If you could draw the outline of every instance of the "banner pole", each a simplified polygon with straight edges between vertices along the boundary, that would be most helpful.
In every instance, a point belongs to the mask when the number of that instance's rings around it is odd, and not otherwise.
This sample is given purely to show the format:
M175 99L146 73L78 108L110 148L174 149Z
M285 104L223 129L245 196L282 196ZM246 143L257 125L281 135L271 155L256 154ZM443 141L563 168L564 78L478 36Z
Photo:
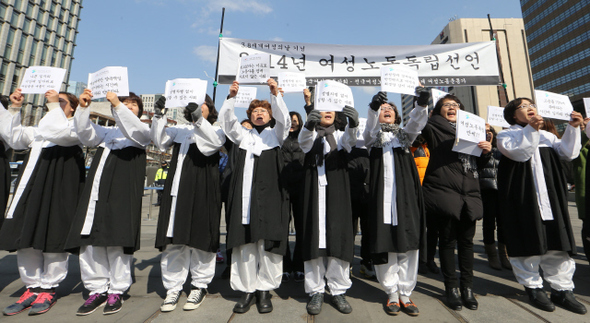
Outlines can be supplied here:
M496 48L499 71L500 83L497 87L502 87L502 89L498 88L499 102L500 106L503 107L507 105L508 101L507 85L504 81L503 71L502 68L502 64L497 37L494 37L494 31L492 25L490 14L487 15L490 28L490 39L495 42Z
M213 93L213 97L212 99L215 104L216 96L216 92L218 84L218 74L219 64L220 46L220 42L222 38L224 19L225 8L222 8L222 13L220 29L218 43L217 58L215 75L215 79L213 83L213 88L214 86Z

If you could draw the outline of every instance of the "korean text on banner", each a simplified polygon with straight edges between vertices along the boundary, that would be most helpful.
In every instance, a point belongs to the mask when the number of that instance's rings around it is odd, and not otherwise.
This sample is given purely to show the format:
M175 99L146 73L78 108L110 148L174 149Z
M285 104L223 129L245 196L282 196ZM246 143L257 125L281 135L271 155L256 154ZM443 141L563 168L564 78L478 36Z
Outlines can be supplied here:
M129 96L129 87L127 67L115 66L106 67L94 73L89 73L88 82L88 86L93 94L93 99L104 98L106 97L107 92L112 92L120 96Z
M432 90L431 88L433 106L435 106L438 101L449 93L436 89L433 88Z
M220 41L219 70L219 83L224 84L231 84L234 80L239 67L240 58L246 55L270 54L270 77L277 77L280 72L303 72L306 76L307 86L313 86L322 80L334 80L349 86L381 86L381 67L405 67L417 70L421 83L426 87L438 87L484 85L497 85L499 81L499 72L495 42L461 43L412 46L385 46L343 45L300 43L284 41L270 41L238 39L224 37Z
M43 94L50 90L54 90L59 92L66 73L66 69L42 66L32 66L26 69L19 88L21 88L23 94Z
M334 111L339 112L343 110L344 106L348 105L349 106L354 107L354 102L352 92L350 87L338 82L330 80L326 80L318 83L315 89L315 96L314 109L320 111Z
M246 87L240 86L239 90L236 96L236 102L234 106L236 108L248 108L252 100L256 99L257 92L257 88L255 87Z
M286 93L302 93L306 86L306 79L304 73L290 72L279 72L278 77L278 86Z
M504 108L493 106L488 106L487 109L488 109L487 118L487 123L491 125L492 126L497 126L505 128L509 128L510 124L505 120L504 115Z
M485 120L477 115L467 112L461 110L457 110L456 133L456 142L452 150L456 152L459 152L476 156L480 156L483 150L477 146L480 141L485 141L486 137L485 128Z
M381 67L381 91L391 92L410 95L415 95L415 89L419 84L418 72L409 68L394 66L389 67Z
M240 63L236 79L239 83L244 84L262 83L266 83L270 76L270 54L254 54L252 55L245 55L241 57L239 61Z
M538 90L534 90L535 93L537 109L539 115L544 117L568 121L572 118L570 116L573 109L570 99L565 95L544 91Z
M195 78L179 78L177 79L166 81L165 93L166 101L166 108L184 107L188 105L188 103L193 102L201 106L205 101L206 92L208 83L206 80L202 80Z

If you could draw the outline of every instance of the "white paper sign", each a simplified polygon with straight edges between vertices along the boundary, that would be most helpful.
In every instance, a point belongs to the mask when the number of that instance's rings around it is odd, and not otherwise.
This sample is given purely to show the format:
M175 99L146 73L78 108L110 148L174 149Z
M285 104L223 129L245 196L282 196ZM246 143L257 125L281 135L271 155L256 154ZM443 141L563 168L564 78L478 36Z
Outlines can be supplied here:
M191 102L197 103L200 107L205 101L207 86L208 81L195 78L179 78L177 79L166 81L165 93L166 101L166 108L183 107L187 106Z
M477 147L478 143L486 140L485 124L485 120L477 115L462 110L458 110L457 113L456 142L452 150L458 152L460 152L476 156L480 156L482 152L481 148Z
M437 102L449 93L433 88L431 89L433 106L435 106Z
M88 86L93 94L93 99L104 98L106 97L107 92L111 92L115 93L119 96L129 96L129 87L127 67L115 66L110 67L106 67L94 73L89 73L88 82Z
M568 96L540 90L535 90L536 103L538 112L538 114L544 117L568 121L572 118L570 116L573 108Z
M351 88L341 83L330 80L326 80L318 83L315 89L314 109L320 111L334 111L338 112L342 111L345 105L348 105L354 108L354 102Z
M59 92L66 73L66 69L42 66L32 66L26 69L19 88L21 88L23 94L43 94L50 90L54 90Z
M491 125L492 126L497 126L505 128L509 128L510 124L505 120L503 112L504 112L504 108L493 106L488 106L487 123Z
M585 108L586 113L586 117L590 117L590 98L584 98L583 100Z
M238 92L236 96L236 102L234 106L236 108L248 108L252 100L256 99L257 92L257 88L255 87L246 87L240 86Z
M389 67L381 67L381 91L391 92L410 95L415 95L415 89L419 84L418 71L407 68L395 66L391 66Z
M278 77L278 87L282 88L285 93L302 93L306 86L306 79L304 73L288 72L279 72Z
M236 80L241 84L266 83L270 76L270 54L256 54L254 55L245 55L240 58L240 65L238 69L238 74Z

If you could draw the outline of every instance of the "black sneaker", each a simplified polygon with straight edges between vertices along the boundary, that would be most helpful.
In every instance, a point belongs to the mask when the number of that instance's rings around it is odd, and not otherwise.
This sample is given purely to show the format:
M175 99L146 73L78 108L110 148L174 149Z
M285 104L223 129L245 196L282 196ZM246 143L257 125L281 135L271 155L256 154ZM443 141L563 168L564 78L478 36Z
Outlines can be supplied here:
M207 290L203 288L193 288L187 299L187 301L183 308L184 311L193 310L198 308L204 300L206 296L207 292Z
M28 315L37 315L45 313L56 303L56 292L41 292L36 299L32 304Z
M161 313L162 312L170 312L174 310L177 306L178 301L182 291L178 291L176 292L167 293L167 295L165 299L160 308Z
M107 315L116 313L120 311L122 307L122 303L121 294L108 294L107 304L106 305L104 309L103 314Z
M320 314L323 302L324 302L324 294L319 292L312 295L306 307L308 314L312 315L316 315Z
M88 299L85 302L77 311L76 315L81 316L83 316L88 315L92 313L98 308L104 305L107 300L108 297L106 293L97 293L90 295Z
M38 293L34 292L33 290L29 288L22 294L18 301L11 305L7 307L3 310L3 315L10 316L18 314L31 307L31 306L38 296Z
M344 314L348 314L352 312L352 308L345 298L344 294L342 294L338 295L332 296L331 302L334 307L339 311Z

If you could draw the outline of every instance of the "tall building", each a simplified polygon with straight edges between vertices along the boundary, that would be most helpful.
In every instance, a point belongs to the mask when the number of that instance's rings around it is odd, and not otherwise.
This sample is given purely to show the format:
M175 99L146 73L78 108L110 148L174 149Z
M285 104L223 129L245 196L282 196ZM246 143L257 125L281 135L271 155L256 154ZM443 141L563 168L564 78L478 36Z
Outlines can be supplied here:
M587 44L590 40L590 1L538 0L520 0L527 35L528 49L533 78L537 89L568 95L577 111L584 111L582 99L590 96L590 48Z
M73 81L69 81L68 84L66 91L73 94L77 97L79 97L87 87L87 84L83 82Z
M64 68L67 72L62 89L65 90L68 82L75 44L80 13L82 6L82 0L0 0L0 50L1 55L0 80L0 93L7 95L13 92L18 86L27 67L32 66L48 66ZM45 98L41 95L26 95L24 112L25 124L36 124L43 114L43 109L36 109L44 104Z
M506 86L506 90L501 86L475 86L438 88L458 97L465 106L467 111L487 118L487 106L503 106L509 101L518 97L531 97L534 89L527 51L527 46L523 20L518 18L490 19L497 45L503 78L503 82ZM432 42L432 44L476 42L490 41L490 21L486 19L457 19L450 22ZM403 95L401 100L408 103L403 105L403 114L406 118L412 106L411 100L405 100Z
M149 115L149 116L153 115L155 102L164 95L162 94L140 94L144 107L144 114ZM175 108L168 109L166 116L166 118L173 120L179 124L185 124L189 123L184 117L183 113L183 109Z

